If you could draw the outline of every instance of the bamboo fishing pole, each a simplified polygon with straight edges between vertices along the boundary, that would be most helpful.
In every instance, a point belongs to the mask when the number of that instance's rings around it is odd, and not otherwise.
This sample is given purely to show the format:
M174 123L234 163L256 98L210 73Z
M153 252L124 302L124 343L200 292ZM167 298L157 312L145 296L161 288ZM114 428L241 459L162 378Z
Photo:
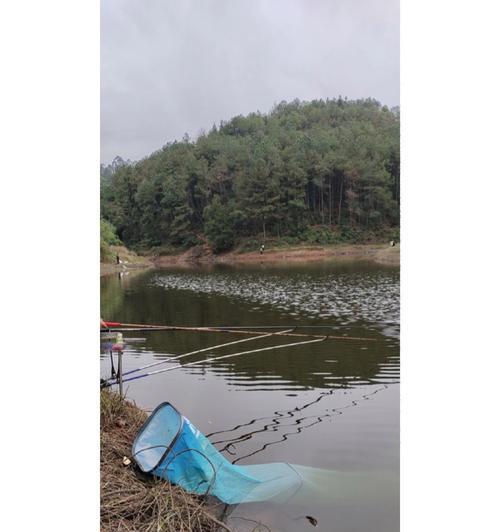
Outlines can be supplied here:
M202 360L195 361L184 364L179 364L175 366L127 378L122 381L126 382L139 379L145 377L154 375L178 369L216 361L259 352L303 345L319 342L326 340L327 336L324 336L319 339L310 340L275 346L245 351Z
M168 327L169 326L163 325L140 324L123 323L119 322L104 321L103 319L103 323L107 326L107 329L102 329L105 330L110 329L116 330L121 327L126 328L134 327L135 328L152 329Z
M288 330L263 334L255 337L229 342L193 351L179 355L167 358L167 359L136 368L123 373L124 376L153 367L160 365L189 356L221 348L228 346L260 339L272 336L284 335L294 329L288 329ZM113 378L107 380L108 385L116 384L117 379L113 377Z
M224 332L228 333L252 335L259 332L251 329L265 329L288 328L296 329L299 328L306 329L310 328L319 329L334 329L330 326L320 326L314 325L310 326L304 325L265 326L234 326L236 327L218 326L194 327L187 326L149 325L129 324L114 322L104 322L111 327L111 331L119 331L142 332L151 330L160 331L179 331L202 332ZM359 337L332 335L328 335L328 339L344 340L367 341L376 341L376 338L366 337ZM285 333L284 336L300 337L321 338L325 335L298 333Z

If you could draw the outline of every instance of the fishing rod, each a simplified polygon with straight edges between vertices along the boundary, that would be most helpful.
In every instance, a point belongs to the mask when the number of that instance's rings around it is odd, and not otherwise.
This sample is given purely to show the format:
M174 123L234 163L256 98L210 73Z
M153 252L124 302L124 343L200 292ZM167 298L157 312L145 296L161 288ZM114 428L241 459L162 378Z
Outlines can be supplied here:
M323 328L333 329L333 326L327 325L270 325L257 325L253 326L206 326L201 328L216 329L277 329L294 327L292 328L318 328L325 329ZM177 326L146 324L138 324L104 321L108 328L124 327L126 328L130 327L139 328L154 328L177 327ZM187 329L196 329L196 327L181 327Z
M119 322L103 321L106 324L107 328L111 328L115 330L120 327L127 329L131 327L135 328L154 329L162 329L167 328L192 330L205 329L230 330L233 329L274 329L291 328L298 329L296 328L319 329L334 329L334 327L330 325L298 325L294 324L286 325L272 325L224 326L212 325L201 327L180 326L168 325L142 324L124 323Z
M106 330L110 328L123 327L149 328L161 328L166 327L168 326L161 325L139 324L122 323L118 322L104 321L103 319L103 323L107 326L107 329L102 329Z
M241 326L206 326L209 328L214 328L222 330L230 329L276 329L286 327L303 328L326 329L334 329L334 327L330 325L280 325L282 326L276 325L257 325Z
M183 364L179 364L175 366L127 378L121 382L126 382L174 370L187 367L216 361L231 358L248 354L283 348L309 344L325 341L327 336L324 337L317 339L292 343L282 345L263 348L225 355L204 360L200 360Z
M258 337L247 338L240 340L225 343L197 350L169 358L130 370L121 374L123 376L128 375L153 367L186 357L192 355L214 350L224 347L259 339L275 335L279 335L287 333L293 330L293 329L282 331L277 333L273 332L257 336ZM118 381L116 377L106 380L111 385L117 382L109 382L112 380Z
M306 329L310 328L319 329L333 329L333 326L328 326L312 325L314 326L300 325L266 326L220 326L193 327L185 326L151 325L128 324L115 322L104 322L112 328L110 329L102 330L102 332L109 331L138 332L153 331L180 331L203 332L222 332L251 335L259 332L251 329L275 329L279 328ZM328 335L328 339L344 340L367 341L377 341L377 339L368 337L357 337ZM286 336L320 338L324 335L297 333L287 333Z

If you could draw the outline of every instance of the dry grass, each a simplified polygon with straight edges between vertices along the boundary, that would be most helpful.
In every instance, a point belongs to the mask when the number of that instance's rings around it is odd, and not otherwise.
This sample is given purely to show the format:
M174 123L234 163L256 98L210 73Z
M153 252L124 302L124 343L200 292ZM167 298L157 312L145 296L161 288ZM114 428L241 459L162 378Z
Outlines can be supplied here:
M108 390L102 390L101 398L101 531L108 532L125 531L188 532L197 531L204 532L230 530L227 526L214 517L202 499L188 494L181 489L166 482L141 473L134 465L123 466L123 457L130 457L131 447L135 434L146 418L147 414L128 401L121 401L118 395Z

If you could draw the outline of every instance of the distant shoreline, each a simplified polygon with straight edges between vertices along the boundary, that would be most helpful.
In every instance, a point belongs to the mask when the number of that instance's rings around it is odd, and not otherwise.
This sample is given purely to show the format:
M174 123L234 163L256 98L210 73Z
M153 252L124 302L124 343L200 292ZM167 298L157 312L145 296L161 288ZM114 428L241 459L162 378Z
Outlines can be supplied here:
M208 246L196 246L178 254L141 257L135 256L131 258L132 252L126 250L127 258L122 264L112 263L100 263L100 276L117 273L175 266L188 266L218 264L253 265L257 264L272 265L278 265L290 263L309 263L327 261L361 261L396 267L400 262L400 245L391 246L387 243L382 244L363 244L319 245L306 245L264 250L262 254L258 251L244 252L232 251L219 254L213 254ZM122 252L126 248L121 248Z
M110 248L112 255L120 260L119 264L116 259L111 262L100 262L100 276L108 275L117 273L147 269L153 267L153 264L150 257L142 257L122 246L110 246Z
M392 247L387 243L382 244L349 244L317 246L306 245L264 250L262 254L258 251L242 252L232 251L215 255L205 246L198 246L176 255L167 255L150 258L153 264L157 268L179 265L212 264L267 264L272 265L285 264L290 262L299 263L317 262L330 260L347 261L368 261L391 266L398 266L400 261L400 249L399 244Z

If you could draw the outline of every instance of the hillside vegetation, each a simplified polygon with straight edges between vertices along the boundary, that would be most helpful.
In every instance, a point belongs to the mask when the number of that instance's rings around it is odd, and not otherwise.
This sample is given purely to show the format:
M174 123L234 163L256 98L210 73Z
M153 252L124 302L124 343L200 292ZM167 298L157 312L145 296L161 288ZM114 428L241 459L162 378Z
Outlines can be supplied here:
M215 252L226 251L242 241L259 243L271 237L292 245L304 241L325 244L340 242L359 242L381 238L397 238L399 223L399 109L390 110L373 99L351 101L340 98L331 100L281 102L267 114L256 113L232 118L192 141L187 135L180 141L173 142L135 164L118 159L101 171L101 216L114 227L119 240L133 249L189 247L207 240Z
M117 246L121 244L120 240L117 235L115 227L111 224L108 220L101 218L100 223L100 258L101 262L111 262L115 260L115 254L112 249L112 246Z

